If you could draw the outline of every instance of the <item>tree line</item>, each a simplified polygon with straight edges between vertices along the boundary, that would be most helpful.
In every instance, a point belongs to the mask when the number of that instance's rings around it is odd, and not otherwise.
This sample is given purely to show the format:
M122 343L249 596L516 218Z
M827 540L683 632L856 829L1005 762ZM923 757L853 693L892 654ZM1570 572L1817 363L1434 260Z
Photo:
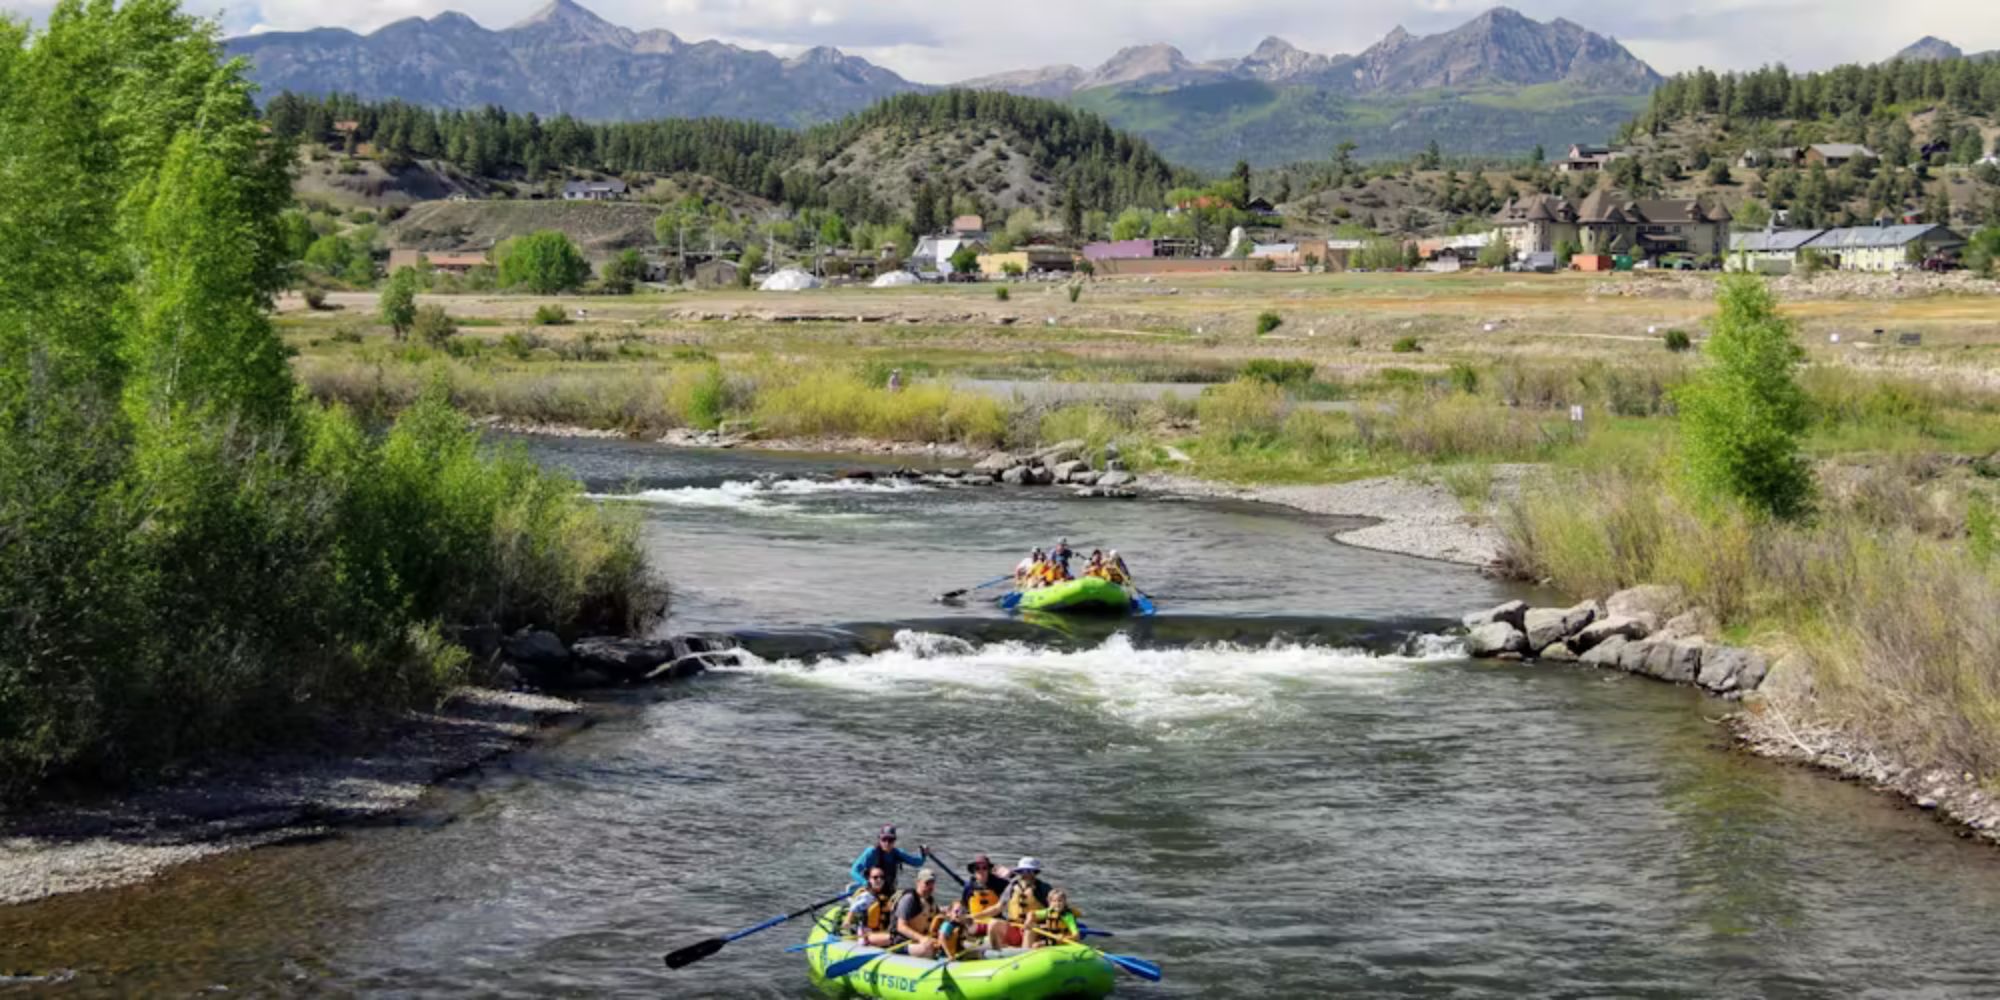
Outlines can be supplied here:
M1781 120L1834 122L1844 127L1845 141L1860 141L1868 120L1879 115L1901 117L1902 113L1933 105L1966 114L2000 118L2000 59L1959 59L1930 61L1896 61L1872 65L1847 65L1820 72L1794 73L1781 64L1752 71L1719 73L1703 68L1667 79L1653 94L1648 108L1628 127L1628 134L1658 134L1679 120L1699 116L1720 116L1738 122Z

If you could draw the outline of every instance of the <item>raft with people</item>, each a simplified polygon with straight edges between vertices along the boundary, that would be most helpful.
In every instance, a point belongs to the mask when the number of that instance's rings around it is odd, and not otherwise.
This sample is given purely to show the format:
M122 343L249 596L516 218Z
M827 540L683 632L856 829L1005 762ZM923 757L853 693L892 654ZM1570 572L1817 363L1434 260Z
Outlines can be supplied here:
M898 847L896 825L886 823L849 869L850 886L837 894L728 935L703 939L664 956L668 969L681 969L721 952L727 945L801 917L814 917L806 942L785 950L805 953L811 980L829 995L892 998L942 997L1002 1000L1096 1000L1112 993L1120 972L1153 982L1163 979L1161 967L1140 957L1110 953L1085 943L1087 938L1111 938L1114 933L1085 925L1066 888L1043 881L1041 862L1029 855L1010 868L997 867L983 852L972 859L962 875L923 844L914 853ZM939 866L919 869L911 886L898 888L902 868L931 862ZM940 870L959 885L955 898L937 894Z
M1072 576L1068 565L1076 556L1065 538L1051 550L1036 549L1017 566L1013 579L1015 590L999 599L1001 608L1012 611L1050 611L1120 615L1133 612L1150 617L1156 610L1150 598L1135 586L1128 565L1116 550L1093 550L1080 574Z

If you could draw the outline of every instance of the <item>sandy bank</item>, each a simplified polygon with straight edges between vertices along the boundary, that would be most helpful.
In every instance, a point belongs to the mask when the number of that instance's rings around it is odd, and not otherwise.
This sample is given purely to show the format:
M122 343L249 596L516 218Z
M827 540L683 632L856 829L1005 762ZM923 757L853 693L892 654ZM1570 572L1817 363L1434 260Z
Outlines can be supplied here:
M320 834L331 828L393 813L414 803L429 787L545 735L583 723L583 707L576 702L529 694L470 688L459 691L434 713L410 713L364 746L278 753L216 765L144 791L92 801L50 804L0 819L0 905L13 905L63 893L118 887L146 880L173 866L232 851Z

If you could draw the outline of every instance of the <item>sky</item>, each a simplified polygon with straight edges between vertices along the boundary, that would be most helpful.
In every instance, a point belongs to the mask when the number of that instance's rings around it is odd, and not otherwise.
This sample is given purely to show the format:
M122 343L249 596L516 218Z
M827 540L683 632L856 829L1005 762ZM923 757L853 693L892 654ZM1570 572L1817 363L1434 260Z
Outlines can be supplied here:
M687 40L715 39L787 54L818 44L833 45L923 83L946 83L994 72L1063 63L1095 66L1123 46L1168 42L1196 60L1241 56L1270 34L1308 50L1329 54L1359 52L1400 24L1418 35L1450 29L1494 4L1490 0L1019 0L979 7L947 0L580 0L605 19L633 29L667 28ZM1595 0L1517 0L1510 5L1539 21L1562 17L1617 39L1664 74L1695 68L1745 69L1780 60L1796 70L1878 61L1927 34L1942 37L1969 51L2000 49L2000 0L1674 0L1662 3L1605 4ZM335 25L365 31L402 18L459 10L490 28L504 27L533 13L544 0L242 0L182 0L190 11L218 16L229 34ZM0 0L0 9L38 19L50 0Z

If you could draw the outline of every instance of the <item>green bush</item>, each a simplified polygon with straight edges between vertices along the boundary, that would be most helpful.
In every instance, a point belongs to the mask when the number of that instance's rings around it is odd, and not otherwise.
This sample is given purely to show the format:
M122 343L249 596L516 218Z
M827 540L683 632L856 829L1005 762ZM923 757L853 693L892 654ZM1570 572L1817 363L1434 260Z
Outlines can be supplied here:
M543 326L566 325L571 322L570 316L567 310L560 305L551 303L538 306L534 313L533 318L534 324Z
M1813 486L1810 469L1800 452L1800 439L1808 424L1808 399L1794 376L1805 355L1763 281L1742 274L1725 277L1718 288L1720 311L1705 350L1712 363L1677 395L1689 472L1702 490L1739 499L1755 511L1782 518L1800 517L1810 509Z
M412 325L412 331L421 342L435 349L444 347L459 333L456 324L442 306L430 304L417 309Z
M504 240L495 249L494 256L500 285L505 288L544 295L575 291L583 287L590 275L590 266L574 243L560 230L544 230Z
M1275 436L1284 425L1287 409L1284 393L1278 386L1262 379L1240 378L1234 381L1208 389L1200 397L1197 410L1203 436L1211 441L1231 447L1238 447L1266 441Z
M1255 322L1256 335L1262 336L1273 332L1282 326L1284 321L1282 317L1275 312L1267 311L1258 315Z
M1412 335L1406 335L1397 339L1392 345L1392 352L1400 354L1421 353L1423 349L1418 338Z
M302 298L309 310L318 311L325 309L326 305L327 293L323 288L308 286L302 290Z
M1245 363L1238 373L1240 377L1259 380L1283 386L1292 386L1311 382L1317 366L1313 362L1302 360L1259 358Z
M1670 329L1663 336L1664 347L1670 352L1679 353L1691 350L1693 346L1692 338L1684 331L1679 329Z
M999 286L994 289L995 298L999 301L1005 302L1010 300L1010 293L1008 287L1004 286Z
M1076 303L1079 299L1083 289L1082 285L1078 283L1073 283L1068 285L1066 291L1068 299L1072 304Z

